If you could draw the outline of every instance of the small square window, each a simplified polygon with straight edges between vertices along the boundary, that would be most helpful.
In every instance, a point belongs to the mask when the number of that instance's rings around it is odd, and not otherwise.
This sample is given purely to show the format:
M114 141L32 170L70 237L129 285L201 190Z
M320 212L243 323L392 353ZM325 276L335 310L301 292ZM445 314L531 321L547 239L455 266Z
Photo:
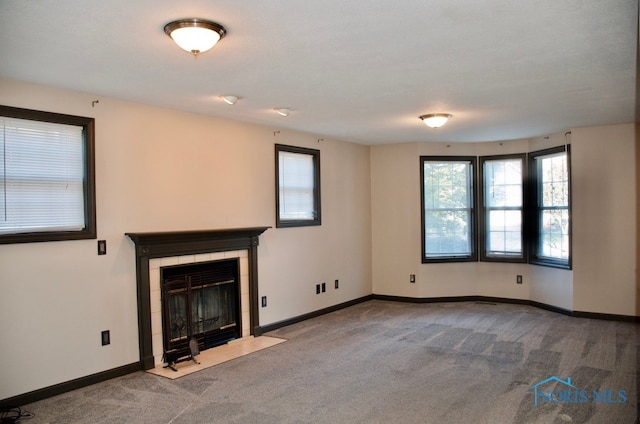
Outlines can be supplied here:
M320 192L320 150L275 144L276 191L276 227L289 227L321 225Z

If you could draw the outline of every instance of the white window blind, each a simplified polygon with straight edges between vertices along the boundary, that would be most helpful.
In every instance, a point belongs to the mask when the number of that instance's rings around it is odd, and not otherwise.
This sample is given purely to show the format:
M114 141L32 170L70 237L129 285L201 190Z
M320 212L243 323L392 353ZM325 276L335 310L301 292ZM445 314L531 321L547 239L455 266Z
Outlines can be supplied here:
M16 234L20 233L82 230L86 226L84 204L84 149L83 128L79 126L10 118L0 117L0 234Z
M281 220L313 220L317 217L315 215L314 194L314 160L312 155L296 153L284 151L279 151L279 215Z

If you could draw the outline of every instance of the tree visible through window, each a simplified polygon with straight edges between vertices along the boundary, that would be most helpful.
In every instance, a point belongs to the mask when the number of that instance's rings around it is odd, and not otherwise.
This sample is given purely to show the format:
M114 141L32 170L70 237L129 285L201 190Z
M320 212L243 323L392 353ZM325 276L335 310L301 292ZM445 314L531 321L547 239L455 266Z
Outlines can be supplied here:
M534 153L530 157L530 163L533 181L535 181L535 195L533 203L535 204L534 229L534 236L531 262L545 264L561 266L569 266L570 252L570 188L568 156L564 146Z
M523 224L523 187L525 155L509 155L511 156L481 157L482 181L481 185L483 214L482 225L484 240L481 252L483 260L499 260L524 261Z
M421 181L422 227L422 262L456 262L477 260L500 262L528 262L533 264L565 268L571 268L570 172L569 145L531 153L480 157L480 185L475 183L476 173L475 169L476 157L436 156L422 156L420 174ZM476 216L475 200L479 203L478 234L475 230Z
M475 260L476 256L474 228L475 213L474 206L474 177L476 158L472 157L465 158L461 157L452 158L448 157L421 157L422 203L423 207L422 222L422 242L423 262L451 260Z

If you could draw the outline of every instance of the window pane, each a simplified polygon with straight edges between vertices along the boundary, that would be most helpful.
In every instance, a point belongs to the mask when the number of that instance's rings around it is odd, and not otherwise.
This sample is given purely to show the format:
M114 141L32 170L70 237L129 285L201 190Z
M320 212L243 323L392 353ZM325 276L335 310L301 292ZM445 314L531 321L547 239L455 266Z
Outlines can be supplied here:
M524 156L515 156L502 158L484 160L482 164L483 174L483 204L485 236L484 242L485 248L483 254L488 258L508 258L512 260L523 258L523 186L523 180Z
M7 183L6 178L5 161L5 138L4 129L6 120L0 116L0 128L3 132L0 136L0 223L3 223L7 221L7 210L6 199L7 195L6 190Z
M275 144L276 218L276 227L289 227L321 225L320 188L320 150L285 145Z
M463 257L469 257L473 251L473 246L471 233L473 184L472 183L472 164L467 161L423 161L424 223L424 254L426 258Z
M2 124L3 133L0 142L0 147L4 154L4 163L0 175L0 192L2 211L0 215L0 233L7 234L59 231L77 231L85 228L84 189L85 185L84 146L83 128L79 126L8 118L4 118Z
M536 204L537 208L536 219L537 237L534 241L535 245L531 252L535 255L532 259L542 264L559 265L569 265L570 251L570 237L569 206L570 190L569 179L568 158L567 151L562 147L546 152L541 152L533 157L534 161L534 178L536 189Z
M538 158L539 165L542 169L541 173L542 178L539 182L542 186L540 202L540 206L544 207L561 206L568 206L568 200L569 196L568 189L568 172L566 164L566 154L561 154L542 157Z
M425 215L426 222L429 222L429 231L426 232L425 247L427 257L460 256L470 255L471 249L469 234L469 211L428 211Z
M543 257L567 260L569 256L569 216L567 208L558 210L543 210L541 220L539 255Z
M522 214L520 210L493 210L489 212L487 230L488 235L487 248L489 254L514 255L522 255Z
M521 207L523 195L522 190L522 160L517 159L511 160L497 160L484 162L485 205L488 207Z
M280 219L285 220L300 220L307 219L311 220L315 218L314 207L314 172L313 157L309 155L289 152L283 152L279 152L280 172L279 194L280 198L279 206Z

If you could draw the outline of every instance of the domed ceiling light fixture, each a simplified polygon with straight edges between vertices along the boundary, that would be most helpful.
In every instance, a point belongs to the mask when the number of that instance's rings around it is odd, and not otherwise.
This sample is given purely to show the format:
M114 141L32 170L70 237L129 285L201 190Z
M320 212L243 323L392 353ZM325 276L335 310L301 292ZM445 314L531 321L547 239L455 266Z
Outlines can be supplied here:
M289 108L277 108L275 109L274 109L278 114L285 117L288 116L293 109Z
M226 28L219 24L211 21L195 18L189 18L173 21L165 25L164 32L173 39L174 42L181 48L197 57L201 53L205 52L212 48L217 42L225 36L227 32Z
M419 117L426 125L432 128L438 128L444 125L452 115L444 113L433 113L431 114L426 114Z
M232 95L222 95L224 96L220 96L224 102L230 105L233 105L238 101L239 97Z

